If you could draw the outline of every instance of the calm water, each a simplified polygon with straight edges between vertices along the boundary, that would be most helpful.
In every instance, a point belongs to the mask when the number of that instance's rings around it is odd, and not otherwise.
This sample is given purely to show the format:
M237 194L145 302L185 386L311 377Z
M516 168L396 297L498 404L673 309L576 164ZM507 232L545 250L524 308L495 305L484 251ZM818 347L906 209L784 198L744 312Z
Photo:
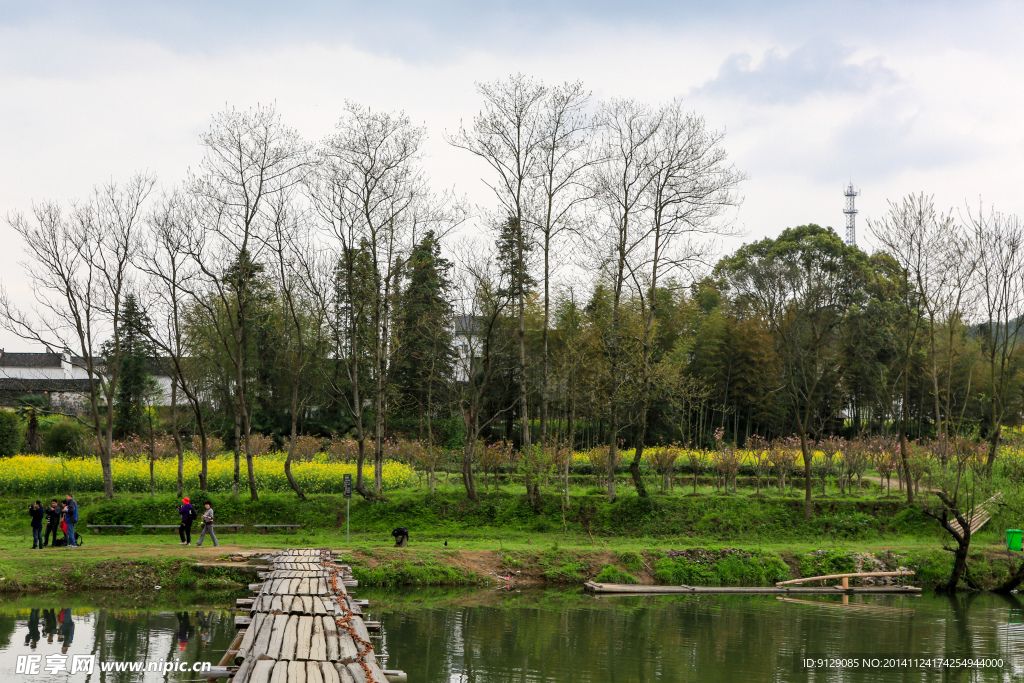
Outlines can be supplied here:
M234 613L224 609L228 601L218 606L197 606L170 608L135 606L99 607L77 596L42 595L0 602L0 681L31 681L41 683L60 681L92 681L110 683L133 681L157 682L200 680L200 674L171 670L165 674L162 670L165 664L190 667L197 662L209 662L216 667L236 633L233 621ZM101 672L101 663L111 664L116 662L134 662L158 665L162 671L138 672ZM18 673L18 655L41 655L38 673ZM92 676L82 672L70 675L76 656L94 656Z
M386 631L379 648L389 654L388 668L404 669L413 683L484 683L513 682L618 683L634 681L1014 681L1024 680L1024 607L1018 599L984 595L948 597L863 596L843 604L841 597L781 600L774 596L591 597L574 591L501 592L420 590L395 592L361 589L358 596L369 599ZM18 655L42 654L41 670L52 655L95 655L97 662L123 661L189 664L206 661L217 664L234 635L233 613L213 605L183 607L97 606L97 600L41 595L0 601L0 681L200 681L201 675L192 672L100 673L98 663L92 675L66 673L16 674ZM879 668L807 669L802 658L874 659L956 657L1002 660L1002 666L987 669Z

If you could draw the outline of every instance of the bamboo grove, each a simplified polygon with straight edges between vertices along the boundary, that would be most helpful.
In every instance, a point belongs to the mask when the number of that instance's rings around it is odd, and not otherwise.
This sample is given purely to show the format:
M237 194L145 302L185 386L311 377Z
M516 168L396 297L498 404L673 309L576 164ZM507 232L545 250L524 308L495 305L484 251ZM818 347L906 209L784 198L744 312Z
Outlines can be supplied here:
M745 176L728 161L723 135L677 101L655 106L631 100L595 101L579 82L552 86L517 76L478 85L481 110L444 140L476 162L490 200L472 208L456 194L432 189L424 147L427 132L404 115L348 104L331 136L305 141L270 107L222 111L200 138L202 157L186 179L164 187L148 174L101 186L85 201L40 203L6 218L23 240L34 306L0 293L0 324L24 339L80 357L91 388L79 420L95 435L105 492L114 495L111 462L117 440L152 429L153 414L178 453L196 452L202 488L214 443L233 447L235 487L243 467L251 495L258 498L253 440L271 438L285 451L284 472L291 488L304 495L290 468L303 434L353 443L357 492L368 498L383 496L385 441L404 438L456 457L470 499L491 444L506 443L516 452L528 498L536 504L549 453L587 451L612 471L624 458L638 493L647 495L640 471L645 451L673 445L698 451L726 441L738 448L785 437L800 445L809 499L814 445L829 437L897 439L906 465L911 440L984 439L991 468L1004 426L1017 425L1021 412L1022 234L1018 218L982 208L943 213L924 193L891 202L887 213L869 225L876 252L845 244L831 228L802 224L722 255L714 246L730 235ZM156 398L146 373L171 376L169 395ZM604 484L614 499L616 478Z

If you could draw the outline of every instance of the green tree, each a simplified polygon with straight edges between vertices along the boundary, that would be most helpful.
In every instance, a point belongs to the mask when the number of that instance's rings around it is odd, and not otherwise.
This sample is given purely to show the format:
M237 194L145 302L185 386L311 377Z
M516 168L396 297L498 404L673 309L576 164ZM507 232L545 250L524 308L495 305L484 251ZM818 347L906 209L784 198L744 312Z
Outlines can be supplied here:
M421 418L421 433L424 418L427 422L427 434L430 435L430 421L437 406L445 403L453 377L455 357L452 329L452 307L448 297L452 264L441 256L439 241L433 231L428 231L420 242L415 245L406 266L407 283L400 295L397 306L394 344L395 358L392 368L393 386L397 394L400 407Z
M120 375L115 394L114 433L119 438L134 434L141 434L145 417L147 397L153 393L155 383L149 367L152 350L149 341L151 323L146 313L142 311L134 294L130 294L126 297L121 317L121 324L118 331L121 357ZM103 351L109 365L113 362L111 358L115 345L113 339L105 345Z
M837 386L842 376L841 333L850 307L862 299L866 255L854 246L846 245L831 228L806 225L785 230L775 239L768 238L741 248L732 256L722 260L715 269L739 298L762 318L770 328L781 367L782 387L787 394L803 457L805 484L805 517L810 519L812 512L812 452L808 438L832 419L839 406L831 401L823 401Z

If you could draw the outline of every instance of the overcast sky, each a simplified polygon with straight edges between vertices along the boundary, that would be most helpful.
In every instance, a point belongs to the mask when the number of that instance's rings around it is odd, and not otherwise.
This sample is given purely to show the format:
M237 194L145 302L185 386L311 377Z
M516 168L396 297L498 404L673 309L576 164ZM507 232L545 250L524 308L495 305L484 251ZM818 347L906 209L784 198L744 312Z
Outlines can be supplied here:
M1024 52L1017 47L1024 30L1024 2L763 2L597 1L292 2L191 0L128 2L81 0L62 2L0 0L0 217L43 199L69 200L87 195L95 184L148 169L167 187L179 182L200 157L198 137L218 110L274 101L286 122L314 141L330 132L347 98L379 109L401 109L429 129L427 169L439 188L453 186L476 203L489 202L476 162L441 139L481 108L473 84L520 72L550 83L581 79L597 98L628 97L656 103L679 97L713 128L726 130L725 146L737 168L747 174L736 222L748 241L777 233L785 227L813 222L843 230L843 190L849 180L860 190L858 229L866 237L866 220L884 214L887 200L922 191L935 195L939 207L958 209L981 202L1009 213L1024 213L1020 189L1024 157ZM12 294L29 305L19 238L4 221L0 225L0 279ZM0 348L37 350L1 332Z

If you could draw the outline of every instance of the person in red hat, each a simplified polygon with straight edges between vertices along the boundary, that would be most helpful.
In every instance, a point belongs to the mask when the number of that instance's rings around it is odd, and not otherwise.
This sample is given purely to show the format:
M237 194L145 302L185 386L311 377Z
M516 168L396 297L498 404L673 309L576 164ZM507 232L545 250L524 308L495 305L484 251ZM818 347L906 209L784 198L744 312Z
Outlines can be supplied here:
M182 504L178 509L181 519L181 523L179 527L180 545L188 546L191 545L191 534L192 524L197 515L187 496L182 499Z

